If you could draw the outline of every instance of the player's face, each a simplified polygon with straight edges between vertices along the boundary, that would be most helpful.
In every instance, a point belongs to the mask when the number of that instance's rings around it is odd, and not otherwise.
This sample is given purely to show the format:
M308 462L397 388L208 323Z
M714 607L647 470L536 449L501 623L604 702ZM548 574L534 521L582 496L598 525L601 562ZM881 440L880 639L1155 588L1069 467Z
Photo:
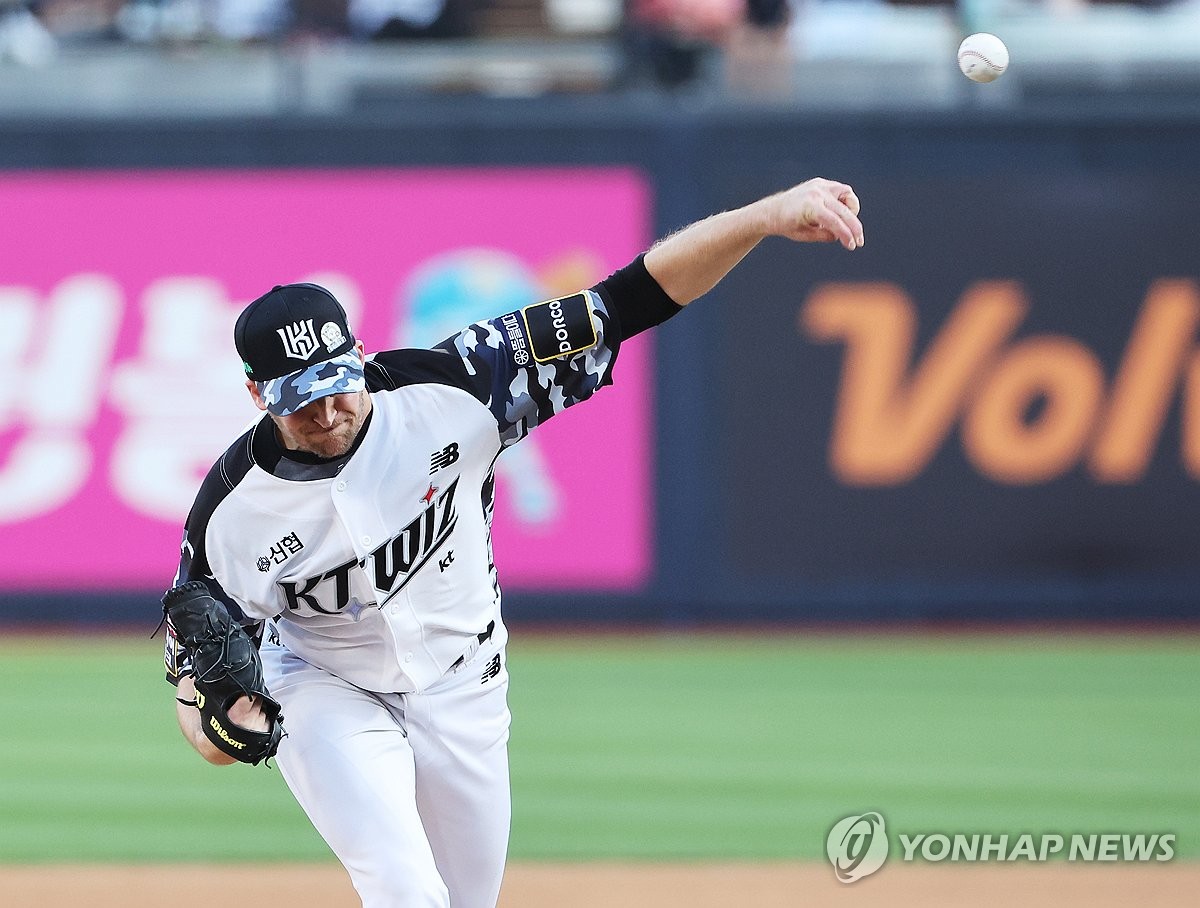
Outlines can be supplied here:
M349 452L371 408L370 396L366 390L360 392L329 395L312 402L289 416L272 418L282 442L286 448L311 453L321 457L337 457Z

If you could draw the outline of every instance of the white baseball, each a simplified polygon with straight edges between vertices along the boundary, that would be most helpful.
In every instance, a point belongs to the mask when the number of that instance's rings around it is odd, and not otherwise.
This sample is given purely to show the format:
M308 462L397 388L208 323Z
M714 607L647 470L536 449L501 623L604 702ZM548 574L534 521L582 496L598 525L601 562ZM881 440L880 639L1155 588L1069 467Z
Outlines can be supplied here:
M995 80L1006 71L1009 61L1009 52L1004 43L997 36L987 33L978 33L967 36L960 44L957 56L959 67L968 78L976 82L986 83Z

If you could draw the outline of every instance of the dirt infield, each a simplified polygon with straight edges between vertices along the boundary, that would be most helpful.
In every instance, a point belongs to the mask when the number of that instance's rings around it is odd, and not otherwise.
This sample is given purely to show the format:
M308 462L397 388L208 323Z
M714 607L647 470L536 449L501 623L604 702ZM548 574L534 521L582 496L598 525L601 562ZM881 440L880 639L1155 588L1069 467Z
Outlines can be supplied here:
M1025 908L1102 908L1131 905L1192 906L1200 887L1200 864L1088 865L886 866L875 875L848 886L837 884L828 865L798 864L594 864L513 864L508 871L500 908L725 908L732 905L759 908L796 908L801 905L843 905L859 908L882 906L1021 906ZM116 867L47 865L40 867L0 867L0 903L15 908L65 908L88 904L92 908L209 908L224 901L220 894L237 893L238 904L282 904L292 908L356 908L360 905L343 870L333 865L207 866L201 865Z

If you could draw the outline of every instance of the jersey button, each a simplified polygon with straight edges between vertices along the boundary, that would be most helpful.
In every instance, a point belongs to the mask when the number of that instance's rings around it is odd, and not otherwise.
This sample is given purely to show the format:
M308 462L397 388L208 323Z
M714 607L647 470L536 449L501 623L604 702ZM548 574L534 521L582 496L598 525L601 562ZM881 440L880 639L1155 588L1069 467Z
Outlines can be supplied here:
M414 657L412 652L404 653L403 660L406 663L411 663Z
M363 535L362 540L363 544L368 545L372 543L372 537L369 535Z
M335 487L337 491L345 491L346 487L346 481L338 481Z

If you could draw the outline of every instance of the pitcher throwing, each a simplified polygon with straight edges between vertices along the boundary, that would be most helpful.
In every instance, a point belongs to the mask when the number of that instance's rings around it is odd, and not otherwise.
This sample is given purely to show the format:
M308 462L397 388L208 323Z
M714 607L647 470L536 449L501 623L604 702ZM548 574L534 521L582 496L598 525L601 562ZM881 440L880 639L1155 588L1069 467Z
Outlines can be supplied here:
M248 305L236 322L234 342L244 364L247 390L265 416L230 446L205 478L187 520L175 586L163 597L168 629L165 659L181 731L210 763L276 761L292 793L345 867L366 908L494 908L500 889L510 830L506 633L490 539L494 461L538 425L610 384L622 341L662 322L716 285L762 239L773 234L802 242L837 242L851 251L864 243L858 200L848 185L819 178L685 227L591 288L468 325L431 349L402 349L366 355L336 298L312 283L277 286Z

